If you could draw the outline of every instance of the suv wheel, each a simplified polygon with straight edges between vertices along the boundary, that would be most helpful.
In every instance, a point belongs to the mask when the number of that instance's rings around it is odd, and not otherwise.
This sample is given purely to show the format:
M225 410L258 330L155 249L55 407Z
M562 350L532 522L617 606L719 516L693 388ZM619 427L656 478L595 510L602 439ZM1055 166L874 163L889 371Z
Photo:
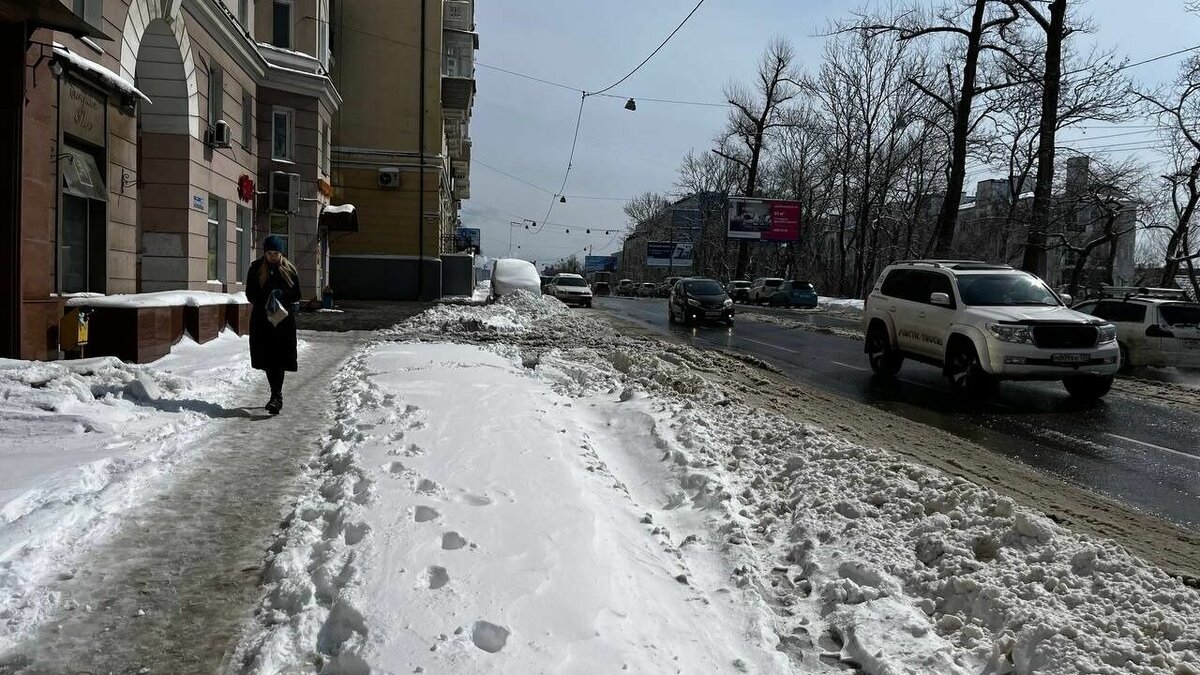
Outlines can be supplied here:
M880 324L875 324L871 328L866 339L866 350L872 371L878 375L890 377L899 372L903 362L903 356L893 348L886 330Z
M1074 398L1086 400L1095 400L1101 398L1109 392L1114 380L1113 376L1097 376L1082 375L1064 378L1063 383L1070 396Z
M1133 371L1134 365L1130 362L1129 351L1125 343L1121 342L1118 343L1120 354L1120 364L1119 373L1127 375Z
M959 343L952 348L945 369L952 390L957 394L976 399L981 398L994 394L998 388L998 380L983 370L977 351L972 344Z

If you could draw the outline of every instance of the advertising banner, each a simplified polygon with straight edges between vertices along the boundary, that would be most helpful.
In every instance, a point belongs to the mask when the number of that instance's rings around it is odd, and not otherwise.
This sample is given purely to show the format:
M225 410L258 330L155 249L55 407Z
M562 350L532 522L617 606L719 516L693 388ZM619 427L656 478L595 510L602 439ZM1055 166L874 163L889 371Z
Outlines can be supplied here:
M457 228L455 235L455 252L461 252L468 251L479 252L481 249L481 231L477 228Z
M728 219L728 238L783 242L799 241L800 228L799 217L800 210L798 202L792 201L736 197L731 197L728 202L729 206Z
M687 271L691 269L693 264L693 244L685 242L647 242L647 267L666 267L681 271Z
M601 272L608 271L613 273L616 269L616 258L612 256L585 256L584 273Z

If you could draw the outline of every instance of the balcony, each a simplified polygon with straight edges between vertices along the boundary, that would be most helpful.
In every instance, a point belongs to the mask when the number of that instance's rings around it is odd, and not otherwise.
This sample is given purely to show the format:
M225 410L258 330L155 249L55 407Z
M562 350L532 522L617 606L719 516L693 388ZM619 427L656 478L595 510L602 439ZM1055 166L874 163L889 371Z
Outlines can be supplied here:
M444 47L442 66L442 103L448 117L468 117L473 104L473 99L476 89L474 77L474 53L478 46L478 34L468 31L448 28L443 31Z

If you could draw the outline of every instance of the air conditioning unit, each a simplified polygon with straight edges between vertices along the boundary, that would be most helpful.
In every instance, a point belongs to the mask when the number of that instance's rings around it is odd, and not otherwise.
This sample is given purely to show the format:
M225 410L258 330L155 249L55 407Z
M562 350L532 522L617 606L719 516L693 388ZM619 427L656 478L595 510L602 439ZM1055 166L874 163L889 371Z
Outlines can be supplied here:
M399 168L393 167L385 167L379 169L377 178L378 182L378 187L386 189L398 189L400 186L400 172Z
M214 126L209 128L206 133L206 144L215 148L228 148L232 147L232 134L230 126L223 120L218 120Z
M300 175L295 173L277 172L271 172L270 177L269 202L269 210L275 212L298 213L300 204Z

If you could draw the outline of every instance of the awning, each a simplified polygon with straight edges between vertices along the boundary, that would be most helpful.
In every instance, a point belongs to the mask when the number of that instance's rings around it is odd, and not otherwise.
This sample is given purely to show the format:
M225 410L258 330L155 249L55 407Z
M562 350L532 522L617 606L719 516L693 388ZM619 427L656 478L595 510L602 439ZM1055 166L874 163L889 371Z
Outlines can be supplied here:
M112 39L71 11L59 0L0 0L0 23L18 23L27 22L35 27L52 29L65 32L77 37L89 37L107 40Z
M153 103L149 97L136 88L134 84L106 67L73 52L62 44L55 42L53 46L53 51L57 58L66 60L69 65L74 68L91 75L103 85L120 93L134 96L148 103Z
M59 158L64 192L84 198L106 201L107 197L103 177L93 156L87 152L68 146L64 145Z
M329 206L323 209L319 217L319 228L329 232L358 232L358 221L355 206L350 204L335 206Z

